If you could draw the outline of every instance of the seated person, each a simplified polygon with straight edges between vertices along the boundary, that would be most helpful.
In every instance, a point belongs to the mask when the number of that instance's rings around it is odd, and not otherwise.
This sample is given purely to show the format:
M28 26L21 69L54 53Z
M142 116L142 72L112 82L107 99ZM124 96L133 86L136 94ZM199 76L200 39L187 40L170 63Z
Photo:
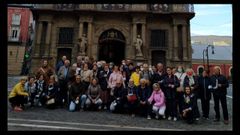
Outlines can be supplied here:
M25 89L29 94L30 95L29 102L31 103L31 107L33 107L35 103L34 102L35 98L37 94L37 91L35 81L35 77L34 76L30 76L29 75L28 80L25 84Z
M124 106L126 104L127 98L127 91L123 86L123 81L121 80L117 80L116 82L116 86L113 91L113 98L112 102L110 106L110 111L116 113L114 112L119 113L123 113L125 111Z
M101 88L99 84L98 85L98 80L97 78L93 78L90 85L89 85L87 93L86 108L89 109L90 109L91 106L93 105L93 106L98 108L99 110L101 109L102 101L100 97L101 92Z
M50 76L49 82L45 92L43 93L43 97L41 102L44 106L45 104L47 108L53 109L57 107L57 105L61 104L60 103L59 96L59 90L60 92L59 88L60 89L58 85L55 81L55 78L53 74L52 76Z
M20 82L16 84L9 95L9 102L10 102L13 109L13 110L18 112L19 111L23 111L24 107L24 103L27 103L27 98L25 98L29 96L29 94L24 90L24 86L27 79L26 77L22 77L20 80Z
M134 84L134 81L131 79L130 79L128 84L127 91L127 100L128 110L129 112L132 116L133 118L135 115L138 103L137 94L137 88Z
M140 84L137 89L137 93L139 102L139 111L140 115L145 116L143 117L148 117L146 116L151 114L150 113L149 114L147 110L148 108L148 103L147 101L151 94L150 86L149 88L148 85L146 81L147 80L143 78L143 79L140 80Z
M81 81L81 77L80 75L76 75L75 79L76 77L75 83L74 81L72 85L71 85L69 93L70 99L69 111L73 111L78 110L80 109L80 105L81 105L81 109L85 108L84 107L84 105L86 101L87 97L84 91L85 91L84 87Z

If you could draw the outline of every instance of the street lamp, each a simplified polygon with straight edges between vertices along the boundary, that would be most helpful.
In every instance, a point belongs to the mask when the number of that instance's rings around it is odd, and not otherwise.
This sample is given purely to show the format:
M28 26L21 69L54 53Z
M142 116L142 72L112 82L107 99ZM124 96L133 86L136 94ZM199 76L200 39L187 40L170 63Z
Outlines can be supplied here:
M205 62L204 55L205 57L204 53L207 51L204 49L203 50L203 65L205 70Z
M208 45L206 49L207 63L207 69L209 72L209 62L208 49L210 46L212 49L212 54L214 54L214 46L212 45Z

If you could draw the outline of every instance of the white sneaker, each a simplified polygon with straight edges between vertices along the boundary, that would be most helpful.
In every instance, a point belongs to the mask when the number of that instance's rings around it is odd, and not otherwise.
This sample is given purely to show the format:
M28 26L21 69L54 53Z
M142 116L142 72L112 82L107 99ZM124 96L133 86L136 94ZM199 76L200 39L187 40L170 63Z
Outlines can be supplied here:
M104 110L107 110L107 106L104 106Z
M149 116L148 114L147 119L149 119L150 121L151 117L150 114Z
M176 121L177 121L177 118L175 116L173 120Z
M169 116L168 119L169 120L171 120L173 118Z
M164 119L167 117L164 115L161 117Z
M157 119L159 119L159 116L157 115L154 117Z
M197 121L199 121L199 118L194 119Z

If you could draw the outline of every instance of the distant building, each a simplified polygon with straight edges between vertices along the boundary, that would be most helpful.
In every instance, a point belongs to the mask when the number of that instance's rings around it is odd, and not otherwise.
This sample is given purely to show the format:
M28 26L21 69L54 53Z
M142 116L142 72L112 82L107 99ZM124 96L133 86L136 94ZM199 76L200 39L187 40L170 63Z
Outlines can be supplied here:
M224 41L215 41L214 40L213 45L218 46L229 46L229 44Z
M31 12L29 4L26 5L22 4L16 5L18 4L14 4L12 5L8 5L8 74L11 75L17 75L21 74L23 63L24 65L24 57L26 48L25 48L31 41L33 37L33 26L34 28L33 19L32 12Z
M231 79L232 73L232 46L214 46L214 54L212 54L212 50L210 47L208 50L210 70L210 73L212 73L213 69L213 67L218 66L220 69L221 74L225 75L228 79ZM192 44L193 51L192 58L192 67L196 74L197 72L198 76L200 73L201 75L205 65L205 67L207 67L207 63L206 52L204 57L205 59L205 64L204 66L203 64L203 50L209 45L206 45Z

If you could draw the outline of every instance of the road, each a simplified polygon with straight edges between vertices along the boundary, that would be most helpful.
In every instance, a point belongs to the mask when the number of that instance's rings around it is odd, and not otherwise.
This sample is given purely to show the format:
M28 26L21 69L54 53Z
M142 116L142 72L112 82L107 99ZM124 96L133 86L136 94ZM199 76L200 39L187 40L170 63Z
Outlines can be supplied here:
M8 110L8 131L23 130L43 130L47 131L51 130L55 131L70 130L105 131L111 131L140 130L155 130L162 131L160 130L181 131L194 131L204 130L226 131L224 130L232 131L232 98L228 97L227 100L230 122L228 126L222 123L222 110L221 113L221 122L213 123L214 115L215 115L213 107L213 98L210 102L210 120L206 120L200 119L198 122L191 125L187 124L183 121L179 120L176 122L165 120L157 120L153 118L150 120L139 116L133 117L127 114L113 114L104 110L98 111L70 112L66 109L58 108L60 109L50 110L45 108L39 107L35 107L33 108L27 107L25 111L21 112L13 112L9 105ZM10 90L13 84L10 83L15 83L18 79L9 78L9 83L8 85ZM198 101L199 108L201 113L200 101ZM232 92L229 92L228 95L231 96ZM233 90L230 87L228 91Z

